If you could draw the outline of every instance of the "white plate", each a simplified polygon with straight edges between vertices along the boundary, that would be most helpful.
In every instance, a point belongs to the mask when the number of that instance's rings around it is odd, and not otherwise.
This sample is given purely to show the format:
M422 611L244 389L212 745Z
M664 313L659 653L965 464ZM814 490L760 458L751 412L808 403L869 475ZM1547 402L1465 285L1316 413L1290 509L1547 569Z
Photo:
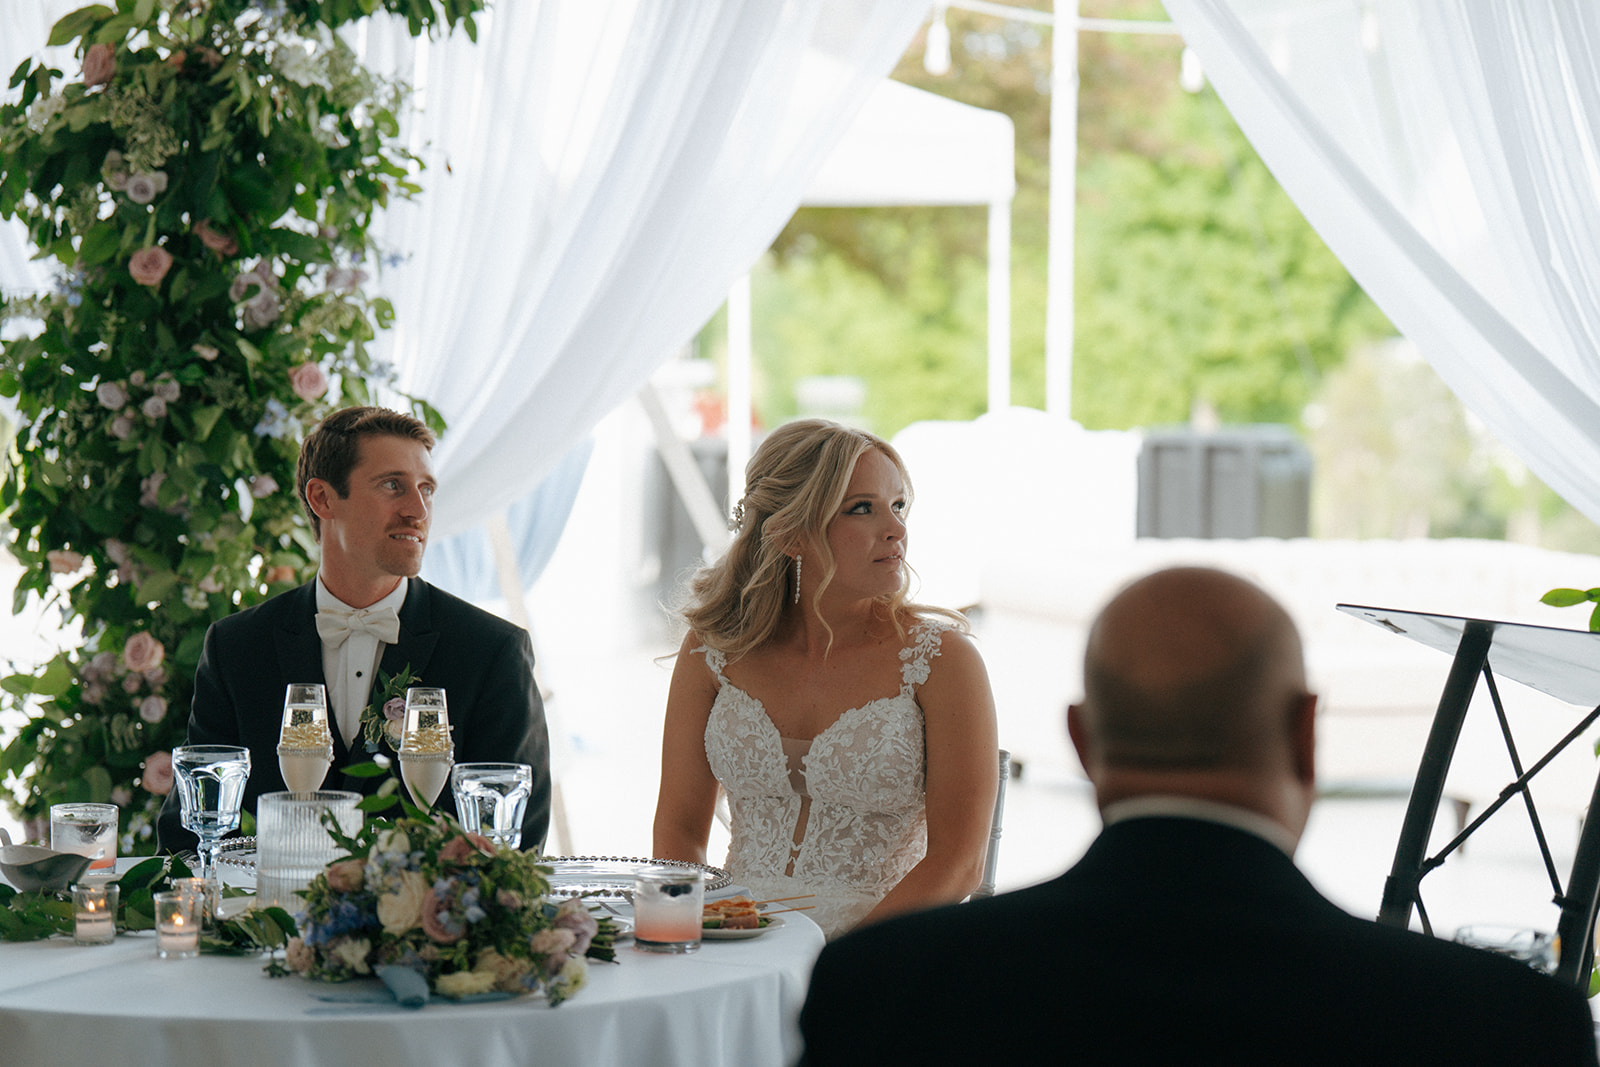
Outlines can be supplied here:
M757 937L771 930L784 925L784 920L777 916L770 916L766 926L749 929L726 929L720 928L702 929L702 939L707 940L744 940Z

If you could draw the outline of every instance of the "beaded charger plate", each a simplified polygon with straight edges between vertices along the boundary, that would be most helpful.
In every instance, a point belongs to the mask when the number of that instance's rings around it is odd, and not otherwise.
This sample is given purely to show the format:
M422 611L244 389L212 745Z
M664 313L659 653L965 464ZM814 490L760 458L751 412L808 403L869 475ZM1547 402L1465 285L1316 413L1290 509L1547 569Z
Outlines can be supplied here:
M253 873L257 863L257 849L256 838L251 835L226 839L221 842L217 859L217 863Z
M550 896L560 898L580 896L608 899L630 899L635 879L640 871L651 868L682 868L702 871L705 877L705 891L714 891L730 885L733 878L724 870L714 866L686 861L634 857L561 856L540 858L539 863L552 868Z

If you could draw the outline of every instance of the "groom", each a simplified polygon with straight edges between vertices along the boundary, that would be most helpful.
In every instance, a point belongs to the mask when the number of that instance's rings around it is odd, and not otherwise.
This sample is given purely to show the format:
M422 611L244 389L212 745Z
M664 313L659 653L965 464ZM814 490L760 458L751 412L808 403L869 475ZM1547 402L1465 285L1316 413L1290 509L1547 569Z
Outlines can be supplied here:
M373 759L363 740L362 711L381 696L375 673L393 678L408 670L414 684L446 689L456 762L519 762L533 767L533 788L523 823L521 848L541 851L548 827L550 796L547 731L527 632L418 579L437 488L429 455L435 438L425 424L408 415L376 407L355 407L330 414L303 442L297 473L298 491L319 541L322 559L316 580L211 625L197 670L186 744L245 745L253 762L243 807L253 813L260 794L286 789L276 754L286 685L311 682L326 684L334 755L324 788L370 793L382 779L348 776L345 768ZM181 826L177 786L168 796L159 821L159 845L167 852L195 847L196 837ZM455 811L449 788L442 790L435 807ZM381 748L393 760L394 742Z

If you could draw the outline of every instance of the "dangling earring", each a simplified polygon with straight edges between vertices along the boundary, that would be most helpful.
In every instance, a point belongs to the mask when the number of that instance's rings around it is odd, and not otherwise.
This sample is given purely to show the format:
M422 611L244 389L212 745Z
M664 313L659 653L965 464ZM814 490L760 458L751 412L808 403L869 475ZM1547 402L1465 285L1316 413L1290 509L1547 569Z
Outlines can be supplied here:
M800 587L802 564L802 557L798 554L795 558L793 603L800 604Z

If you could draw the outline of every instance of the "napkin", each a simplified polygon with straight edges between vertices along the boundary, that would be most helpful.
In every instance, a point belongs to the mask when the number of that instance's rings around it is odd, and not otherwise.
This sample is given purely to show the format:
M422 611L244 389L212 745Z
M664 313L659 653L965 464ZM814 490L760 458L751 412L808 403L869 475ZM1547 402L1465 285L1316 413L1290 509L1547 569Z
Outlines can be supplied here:
M397 1003L404 1008L417 1009L425 1006L429 1002L430 992L426 978L420 973L412 968L395 965L381 965L375 968L375 972L388 988Z

